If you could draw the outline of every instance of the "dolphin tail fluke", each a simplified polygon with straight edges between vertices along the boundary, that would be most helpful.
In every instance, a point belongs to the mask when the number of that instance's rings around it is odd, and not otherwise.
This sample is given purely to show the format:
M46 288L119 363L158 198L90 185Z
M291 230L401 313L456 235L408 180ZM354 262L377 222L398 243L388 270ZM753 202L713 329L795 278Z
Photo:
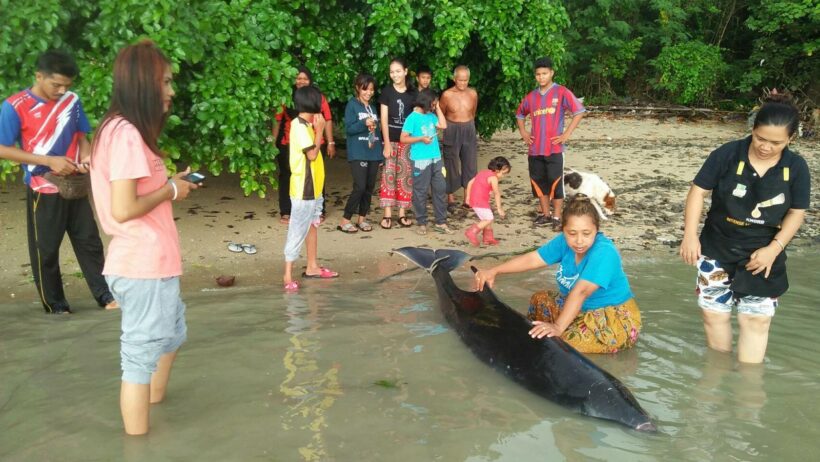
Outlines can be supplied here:
M436 267L441 267L449 272L472 259L471 255L459 250L445 249L435 250L427 248L409 247L403 247L392 251L405 257L415 264L424 269L431 272Z

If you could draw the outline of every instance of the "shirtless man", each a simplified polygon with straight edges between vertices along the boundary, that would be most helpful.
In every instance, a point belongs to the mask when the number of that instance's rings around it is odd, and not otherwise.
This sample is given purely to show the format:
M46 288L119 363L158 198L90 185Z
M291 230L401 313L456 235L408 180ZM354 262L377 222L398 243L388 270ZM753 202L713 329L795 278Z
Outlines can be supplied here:
M455 192L461 188L465 188L469 182L477 174L477 135L474 121L477 108L478 98L476 90L468 86L470 75L468 66L460 65L455 68L453 78L455 85L444 92L440 100L439 104L447 122L447 127L444 131L443 140L443 147L448 199L448 209L451 213L455 211L456 203ZM463 203L462 207L470 208Z

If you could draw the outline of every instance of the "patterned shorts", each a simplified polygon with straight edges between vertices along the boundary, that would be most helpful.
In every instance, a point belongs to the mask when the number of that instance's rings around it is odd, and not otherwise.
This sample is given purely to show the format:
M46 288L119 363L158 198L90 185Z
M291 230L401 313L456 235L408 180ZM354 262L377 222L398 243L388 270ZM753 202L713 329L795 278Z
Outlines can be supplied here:
M697 262L698 273L697 282L698 305L704 310L723 313L731 313L733 306L741 314L773 316L778 305L777 298L754 296L749 295L741 297L736 297L731 289L731 280L728 273L721 267L720 263L703 255Z

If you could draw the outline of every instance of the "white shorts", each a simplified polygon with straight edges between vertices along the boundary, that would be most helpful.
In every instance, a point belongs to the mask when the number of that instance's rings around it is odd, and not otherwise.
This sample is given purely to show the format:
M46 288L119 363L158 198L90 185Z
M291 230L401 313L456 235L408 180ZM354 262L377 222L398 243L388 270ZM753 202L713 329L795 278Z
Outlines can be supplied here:
M486 221L490 221L494 220L494 215L491 208L483 208L473 207L473 210L476 214L479 220Z

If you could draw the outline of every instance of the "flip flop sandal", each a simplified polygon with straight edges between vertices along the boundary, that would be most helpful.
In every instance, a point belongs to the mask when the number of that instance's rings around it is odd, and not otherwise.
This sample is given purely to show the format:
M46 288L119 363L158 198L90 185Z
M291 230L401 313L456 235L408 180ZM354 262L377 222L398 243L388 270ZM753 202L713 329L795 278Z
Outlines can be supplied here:
M417 232L418 235L426 235L427 233L427 229L426 225L419 225L419 226L416 232Z
M357 226L361 231L365 232L369 232L373 229L371 224L366 221L364 221L359 223L358 222Z
M457 211L458 207L458 205L454 202L450 202L452 203L448 203L447 208L448 213L453 214Z
M354 233L358 232L358 228L351 223L349 222L342 225L338 225L336 229L345 233L352 234L356 234Z
M311 275L303 272L301 277L306 278L327 279L339 277L339 273L336 272L324 267L320 267L320 273Z
M229 251L236 253L240 253L243 252L243 248L242 244L235 243L231 242L232 243L229 243L227 247Z
M283 287L285 292L294 292L298 291L299 287L300 287L298 281L292 281L283 285L285 286Z
M392 217L383 217L380 223L380 226L384 229L391 229L392 227Z
M290 215L282 215L280 218L279 222L282 224L289 224L290 219Z
M242 251L243 251L247 254L252 255L257 253L257 250L254 244L241 244Z
M405 216L401 216L400 218L399 216L398 223L403 227L408 227L412 226L412 221Z

